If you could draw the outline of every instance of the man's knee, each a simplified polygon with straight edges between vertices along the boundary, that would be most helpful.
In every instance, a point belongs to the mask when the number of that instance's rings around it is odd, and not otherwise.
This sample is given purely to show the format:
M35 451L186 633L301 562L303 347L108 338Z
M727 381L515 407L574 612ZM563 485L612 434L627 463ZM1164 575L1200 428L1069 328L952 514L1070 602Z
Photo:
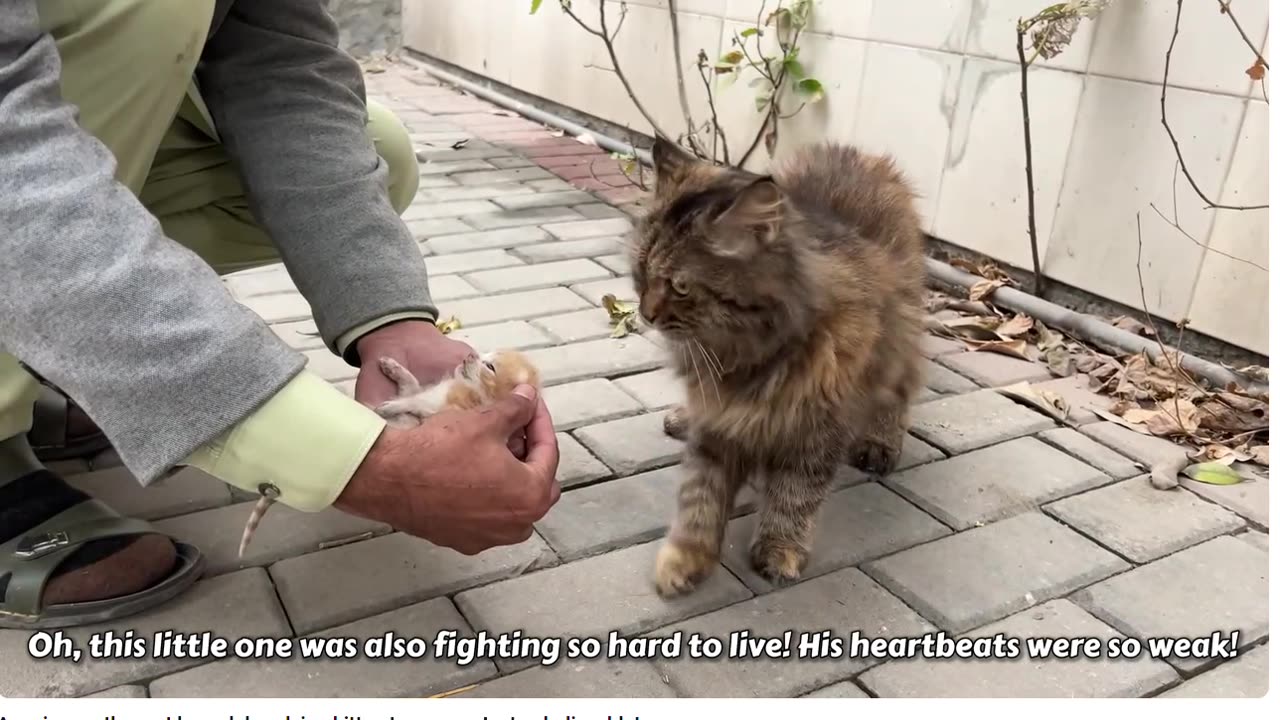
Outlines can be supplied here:
M368 105L369 131L374 140L377 152L388 166L389 174L389 193L392 204L400 214L411 204L419 185L419 166L408 130L395 114L380 104L370 101Z

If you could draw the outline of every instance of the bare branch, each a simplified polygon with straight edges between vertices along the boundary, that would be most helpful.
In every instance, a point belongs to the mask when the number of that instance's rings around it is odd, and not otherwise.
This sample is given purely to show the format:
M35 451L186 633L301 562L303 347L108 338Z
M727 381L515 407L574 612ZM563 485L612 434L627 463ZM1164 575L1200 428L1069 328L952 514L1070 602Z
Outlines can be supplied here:
M1172 220L1159 210L1153 203L1149 203L1149 207L1163 220L1178 231L1183 237L1205 250L1212 253L1243 263L1250 265L1265 273L1269 273L1268 268L1243 258L1221 251L1201 242L1187 232L1176 220Z
M1266 59L1262 55L1258 48L1249 38L1231 9L1231 0L1218 0L1222 14L1227 15L1236 28L1240 36L1255 56L1258 62L1265 68L1269 70L1269 65Z
M677 2L676 0L668 0L668 7L670 20L678 95L682 111L685 118L689 135L695 136L697 131L690 106L683 65L681 60L679 24ZM712 159L714 160L714 151Z
M1020 66L1021 102L1024 136L1025 172L1027 192L1028 230L1033 267L1033 281L1032 294L1038 297L1041 293L1042 277L1039 254L1036 218L1032 141L1028 93L1028 62L1025 49L1025 34L1027 27L1020 19L1016 26L1017 48Z
M712 148L711 157L714 161L717 157L717 149L721 153L725 164L731 164L731 156L726 135L719 121L712 83L714 75L714 68L709 66L707 57L704 51L699 52L699 75L702 80L706 92L708 105L711 117L710 122L712 138Z
M1168 121L1167 108L1167 95L1171 58L1180 29L1180 23L1183 5L1183 0L1176 0L1176 8L1173 32L1166 52L1160 99L1161 121L1173 147L1183 174L1192 188L1205 204L1207 208L1234 210L1253 210L1266 209L1269 205L1226 205L1217 203L1209 199L1196 182L1185 162L1178 140Z

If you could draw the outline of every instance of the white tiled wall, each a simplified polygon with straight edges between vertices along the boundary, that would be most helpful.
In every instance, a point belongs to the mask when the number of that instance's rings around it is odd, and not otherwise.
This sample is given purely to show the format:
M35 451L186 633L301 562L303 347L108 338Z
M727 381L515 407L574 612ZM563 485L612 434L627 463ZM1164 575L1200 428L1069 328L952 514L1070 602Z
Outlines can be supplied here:
M1117 0L1097 22L1085 21L1068 51L1033 70L1029 78L1041 262L1048 276L1119 302L1140 308L1136 215L1141 212L1145 298L1152 313L1255 351L1268 353L1268 211L1207 210L1183 178L1176 178L1175 155L1160 123L1160 84L1177 6L1173 0ZM940 238L1029 269L1021 110L1014 24L1048 5L1050 0L817 0L812 30L802 41L801 62L827 87L827 99L783 123L779 156L807 141L828 138L894 154L916 188L929 230ZM561 15L554 0L530 17L528 0L404 0L405 43L416 50L556 102L648 132L649 128L612 76L602 44ZM1222 203L1265 204L1268 197L1268 110L1259 85L1244 74L1252 55L1214 0L1185 0L1181 28L1171 63L1168 113L1188 166L1205 194ZM622 64L642 100L670 133L682 129L666 0L628 0L628 17L617 42ZM680 0L681 57L698 121L706 117L706 103L693 65L699 48L714 57L728 49L731 36L754 23L761 0ZM761 120L744 77L718 91L717 104L735 156L747 148ZM1254 44L1269 47L1267 0L1233 0L1232 8ZM598 0L577 0L574 8L595 23ZM621 3L605 0L609 21L616 21ZM763 152L751 168L765 167Z

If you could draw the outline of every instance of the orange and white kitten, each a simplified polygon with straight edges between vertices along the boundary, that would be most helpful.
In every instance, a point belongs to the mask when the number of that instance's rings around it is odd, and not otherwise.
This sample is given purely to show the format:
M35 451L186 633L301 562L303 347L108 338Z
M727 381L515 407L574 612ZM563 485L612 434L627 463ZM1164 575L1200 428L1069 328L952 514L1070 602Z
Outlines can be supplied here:
M524 384L539 387L540 373L526 356L516 351L505 350L485 354L472 358L460 366L449 376L434 384L423 387L412 374L395 360L384 357L379 360L379 366L385 375L398 386L399 396L376 407L375 411L393 427L403 428L416 426L424 419L445 410L468 410L491 404L508 396L518 386Z

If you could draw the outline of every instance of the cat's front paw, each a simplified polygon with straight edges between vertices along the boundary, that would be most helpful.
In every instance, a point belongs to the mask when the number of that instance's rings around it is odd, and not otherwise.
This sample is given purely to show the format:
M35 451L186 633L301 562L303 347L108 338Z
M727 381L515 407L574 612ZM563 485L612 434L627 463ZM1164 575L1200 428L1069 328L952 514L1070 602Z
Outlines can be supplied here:
M656 560L654 582L658 594L665 598L672 598L689 593L712 573L718 564L718 558L705 550L683 545L667 540L660 549Z
M799 579L807 564L810 552L805 548L792 542L779 541L763 538L755 541L750 549L750 556L753 569L762 577L776 585L793 582Z
M688 413L684 406L678 406L668 411L664 417L663 424L664 432L671 437L680 440L686 440L688 435L689 425Z
M869 439L855 443L851 451L849 461L852 466L867 473L882 476L889 474L897 467L902 451L902 437L894 443L875 439Z

